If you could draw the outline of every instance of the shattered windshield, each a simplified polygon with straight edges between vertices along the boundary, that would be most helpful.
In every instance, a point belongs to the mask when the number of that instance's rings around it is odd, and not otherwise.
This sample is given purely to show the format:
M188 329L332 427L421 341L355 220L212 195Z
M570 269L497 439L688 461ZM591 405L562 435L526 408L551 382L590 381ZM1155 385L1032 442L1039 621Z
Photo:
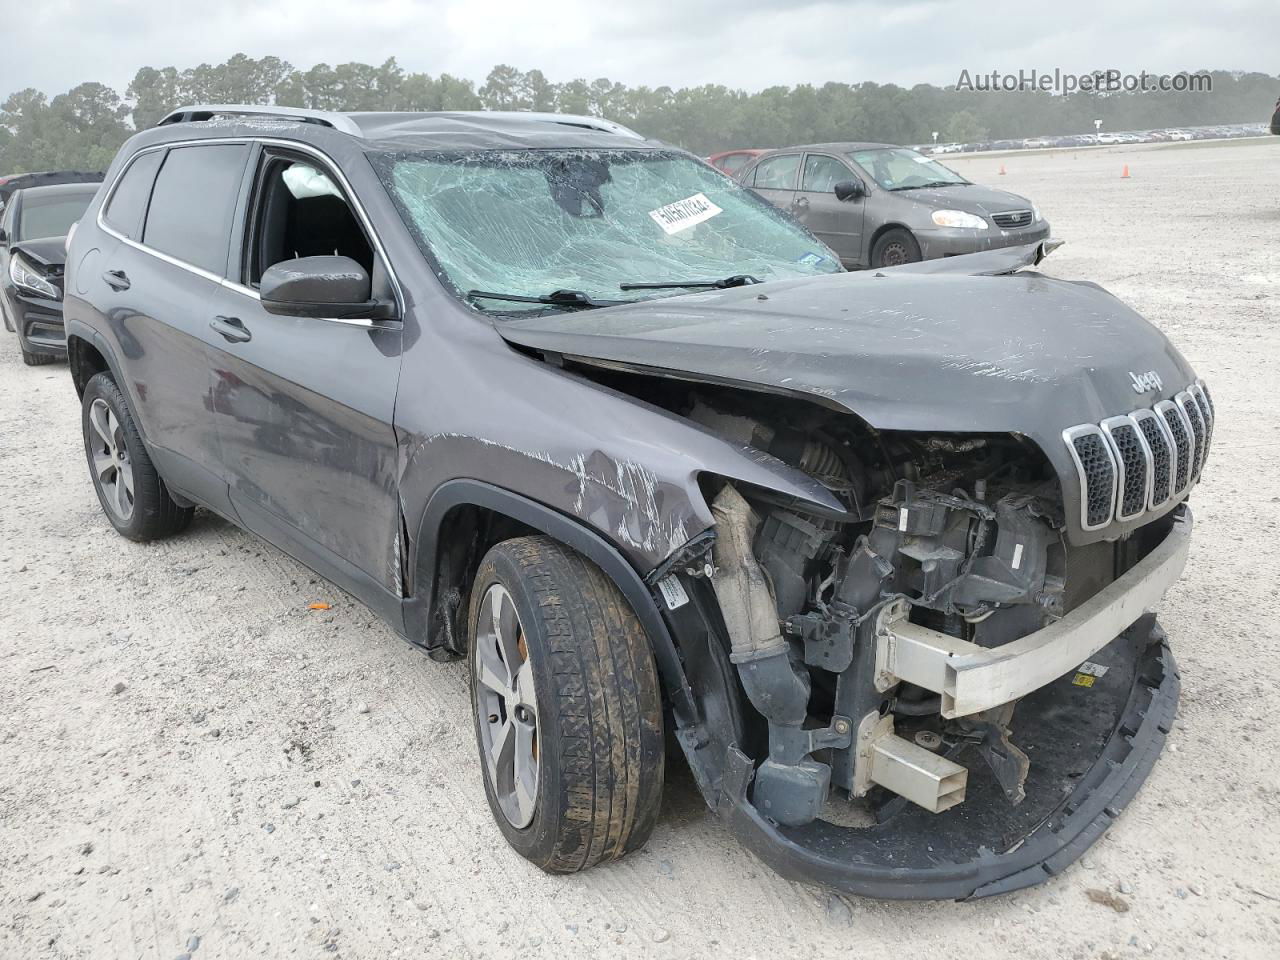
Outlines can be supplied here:
M566 299L552 296L569 290L592 303L629 301L689 292L675 284L707 284L746 276L764 281L840 272L839 260L819 240L733 180L693 158L673 152L627 150L595 151L494 150L463 154L385 154L374 158L375 166L419 244L457 291L477 306L493 312L564 309ZM529 303L472 296L475 291L533 300ZM634 289L637 284L674 284L670 289Z

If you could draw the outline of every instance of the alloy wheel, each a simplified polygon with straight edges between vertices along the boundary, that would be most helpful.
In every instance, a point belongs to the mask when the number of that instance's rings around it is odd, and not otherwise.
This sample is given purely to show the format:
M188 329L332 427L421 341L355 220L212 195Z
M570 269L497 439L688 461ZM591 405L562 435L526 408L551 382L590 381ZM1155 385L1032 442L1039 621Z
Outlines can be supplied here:
M477 722L491 786L505 817L516 828L525 828L534 817L539 779L538 715L532 667L524 634L512 597L501 584L492 584L482 599L475 634L474 661Z
M94 479L101 492L103 501L119 521L127 522L134 512L134 478L132 466L119 419L103 399L95 399L90 407L88 420L93 434L89 438L92 457Z

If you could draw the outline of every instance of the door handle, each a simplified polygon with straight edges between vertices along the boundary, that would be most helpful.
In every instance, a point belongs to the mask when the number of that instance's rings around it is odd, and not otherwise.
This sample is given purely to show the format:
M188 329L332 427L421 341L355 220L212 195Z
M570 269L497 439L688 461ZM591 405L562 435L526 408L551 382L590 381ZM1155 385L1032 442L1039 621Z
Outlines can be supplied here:
M103 279L112 289L118 292L130 289L131 283L126 273L122 270L109 270L103 273Z
M210 327L217 332L225 339L230 342L236 343L249 342L253 336L238 317L217 316L210 322Z
M807 209L809 206L809 199L806 197L800 197L795 200L793 205L798 209Z

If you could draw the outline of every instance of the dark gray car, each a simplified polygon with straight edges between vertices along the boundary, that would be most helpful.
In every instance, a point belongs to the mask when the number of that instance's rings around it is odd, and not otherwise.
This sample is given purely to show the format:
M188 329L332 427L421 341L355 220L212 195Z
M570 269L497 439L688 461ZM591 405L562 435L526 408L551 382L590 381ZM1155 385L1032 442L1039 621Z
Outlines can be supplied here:
M1177 577L1189 551L1191 496L1208 452L1214 409L1193 370L1159 331L1102 289L1022 271L1045 255L1040 243L873 272L847 273L815 236L741 185L689 154L594 118L506 114L344 114L226 106L183 109L125 144L70 242L65 288L67 342L91 478L108 521L135 541L179 534L200 505L265 538L359 598L401 635L439 659L467 658L480 773L496 824L517 852L550 872L574 872L641 847L659 818L668 736L677 742L708 805L758 854L783 873L878 897L969 898L1031 885L1063 869L1105 831L1150 771L1172 722L1179 677L1151 609Z
M1037 242L1048 237L1051 229L1032 202L1015 194L974 184L935 160L909 148L877 143L831 143L792 147L762 155L738 174L742 182L801 222L833 249L847 268L882 267Z

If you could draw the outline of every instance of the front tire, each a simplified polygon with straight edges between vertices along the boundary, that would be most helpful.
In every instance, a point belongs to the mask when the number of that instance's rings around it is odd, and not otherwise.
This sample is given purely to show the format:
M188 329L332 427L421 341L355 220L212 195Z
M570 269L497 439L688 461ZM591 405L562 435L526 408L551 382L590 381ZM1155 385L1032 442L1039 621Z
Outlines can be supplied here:
M894 228L884 232L876 241L873 247L871 258L872 266L878 268L895 266L907 263L917 262L922 259L919 244L909 230L901 228Z
M173 500L147 453L126 400L109 372L102 372L93 376L86 385L82 398L82 427L88 464L96 493L107 517L118 532L130 540L147 541L164 538L180 532L189 525L195 509L180 506Z
M664 746L661 699L653 656L644 630L617 586L585 558L546 536L529 536L494 545L482 561L471 592L469 661L472 703L485 790L494 819L513 849L542 869L554 873L573 873L624 855L645 844L657 820L663 783Z

